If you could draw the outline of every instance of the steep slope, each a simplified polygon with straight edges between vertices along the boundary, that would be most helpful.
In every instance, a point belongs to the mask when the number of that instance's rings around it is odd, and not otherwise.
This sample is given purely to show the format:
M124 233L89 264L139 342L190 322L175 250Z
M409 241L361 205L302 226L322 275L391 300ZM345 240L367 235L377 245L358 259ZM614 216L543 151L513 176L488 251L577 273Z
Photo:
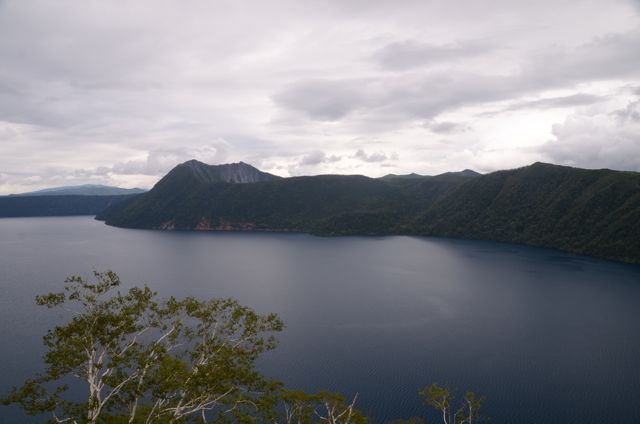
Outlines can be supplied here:
M469 180L436 202L426 211L405 226L406 231L423 234L504 241L556 248L572 252L631 262L640 262L640 173L605 170L589 170L539 163L524 168L497 172Z
M127 203L108 210L98 217L110 225L140 228L219 230L237 229L314 231L322 221L345 211L368 210L386 210L405 200L402 194L386 183L362 176L325 175L312 177L299 177L244 184L222 182L198 183L186 187L170 180L161 181L149 192Z
M384 209L372 210L363 209L357 210L347 210L326 219L317 226L317 231L324 234L339 235L380 234L396 234L406 232L404 223L425 210L447 194L469 180L480 174L471 174L463 172L451 172L433 176L424 176L416 174L402 175L388 175L377 179L383 181L396 190L396 195L400 196L402 200L396 200L391 206Z
M90 184L83 185L73 186L56 187L30 192L11 195L12 196L55 196L72 195L95 196L109 196L133 194L137 194L145 192L145 190L137 188L128 189L110 186Z
M172 184L183 184L187 183L208 184L221 182L234 183L250 183L279 180L281 177L260 171L251 165L241 162L229 164L215 165L209 165L196 160L190 160L177 166L168 173L157 185Z
M354 175L325 175L309 177L281 178L260 171L244 163L212 166L195 161L189 161L174 168L147 193L131 201L114 206L98 216L110 225L141 228L216 230L290 230L329 234L386 234L394 232L397 225L414 214L422 207L440 198L443 194L471 177L456 173L439 176L389 181Z

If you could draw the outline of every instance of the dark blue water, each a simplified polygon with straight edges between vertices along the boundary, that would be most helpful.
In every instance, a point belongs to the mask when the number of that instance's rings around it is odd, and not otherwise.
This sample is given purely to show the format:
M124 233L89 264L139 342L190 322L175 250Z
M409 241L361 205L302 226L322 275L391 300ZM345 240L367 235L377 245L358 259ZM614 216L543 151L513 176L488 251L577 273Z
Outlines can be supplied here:
M417 415L436 423L436 416L421 404L416 392L432 382L448 382L453 388L476 391L488 397L486 412L494 423L636 423L640 418L640 268L545 250L503 244L410 237L365 238L361 237L329 238L287 234L153 232L112 228L87 217L0 219L0 392L40 369L41 336L62 314L33 305L35 294L59 289L66 275L110 268L119 273L127 285L147 283L164 295L215 297L234 297L262 312L278 312L287 324L279 348L261 361L262 370L294 387L309 390L328 389L359 396L359 406L377 422ZM24 422L14 410L0 407L0 423Z

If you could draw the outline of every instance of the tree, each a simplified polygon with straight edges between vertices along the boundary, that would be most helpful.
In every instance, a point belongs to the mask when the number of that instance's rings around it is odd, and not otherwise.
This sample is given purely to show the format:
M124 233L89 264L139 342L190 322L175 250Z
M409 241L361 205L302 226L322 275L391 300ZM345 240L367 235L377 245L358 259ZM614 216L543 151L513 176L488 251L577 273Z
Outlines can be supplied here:
M355 403L357 399L357 394L349 404L345 403L345 399L342 395L324 391L316 394L307 394L301 391L284 390L280 393L279 400L283 406L280 408L281 414L281 421L285 424L309 424L313 423L326 424L365 424L367 420L355 407Z
M15 388L2 400L2 404L18 403L28 415L51 413L53 423L97 424L106 422L141 423L207 421L208 417L244 419L258 416L266 404L262 399L270 397L279 386L277 382L267 380L254 369L255 360L263 353L276 347L274 333L282 330L284 324L275 314L261 315L231 299L216 299L201 301L192 298L159 300L156 293L147 287L130 289L122 294L118 289L121 280L114 272L94 272L92 280L77 276L66 278L64 292L37 296L37 304L52 308L61 308L73 314L70 321L51 330L43 337L47 351L44 357L45 371ZM71 379L79 380L87 391L80 401L68 392Z
M453 396L449 388L440 386L436 382L425 388L418 393L424 398L424 402L442 413L442 419L444 424L472 424L480 419L478 413L485 400L484 396L478 397L472 392L467 392L458 409L454 411L451 405L453 400Z

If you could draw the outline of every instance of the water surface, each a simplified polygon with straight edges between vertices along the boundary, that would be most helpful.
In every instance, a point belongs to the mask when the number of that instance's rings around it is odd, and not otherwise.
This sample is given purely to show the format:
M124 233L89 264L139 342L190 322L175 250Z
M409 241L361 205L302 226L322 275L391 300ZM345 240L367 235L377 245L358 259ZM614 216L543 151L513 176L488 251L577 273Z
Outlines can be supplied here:
M277 350L267 355L259 365L265 373L283 380L289 386L309 390L328 389L359 396L358 406L377 421L421 415L434 422L437 417L421 404L416 392L435 381L488 396L486 412L495 423L637 423L640 411L640 268L547 250L496 243L413 237L353 237L325 238L299 234L162 232L111 228L88 217L0 219L0 392L40 370L41 337L52 323L65 318L60 313L34 306L34 295L59 289L65 275L108 269L118 272L127 286L146 283L164 295L211 297L234 297L262 312L278 312L287 325ZM14 409L0 408L0 422L22 422Z

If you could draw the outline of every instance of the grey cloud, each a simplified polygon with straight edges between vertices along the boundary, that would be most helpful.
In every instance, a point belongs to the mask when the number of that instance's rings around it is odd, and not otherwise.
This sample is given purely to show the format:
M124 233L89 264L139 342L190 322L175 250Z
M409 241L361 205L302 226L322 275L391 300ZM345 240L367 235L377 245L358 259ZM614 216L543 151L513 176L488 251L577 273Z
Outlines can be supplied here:
M578 93L572 95L531 100L522 100L514 102L500 109L480 113L479 116L493 116L501 113L532 109L537 109L541 110L557 108L572 108L572 107L589 105L609 100L609 97L584 93Z
M621 125L625 125L629 123L640 123L640 100L629 103L627 107L612 112L612 115L616 117L619 121ZM640 97L640 93L636 94Z
M640 55L631 53L640 51L640 31L621 33L612 33L605 36L598 37L573 49L559 46L538 52L523 66L522 75L531 78L532 82L542 87L554 87L592 80L610 79L640 76Z
M467 124L463 123L447 121L438 121L428 120L423 123L424 127L435 133L442 134L446 134L469 131L471 128Z
M470 42L441 45L437 45L419 42L415 40L407 40L400 42L395 42L387 45L378 50L373 56L373 59L383 68L391 70L400 70L435 64L461 60L462 59L486 53L494 48L477 42Z
M607 100L607 97L582 93L578 93L573 95L558 97L538 99L534 100L517 102L504 109L510 111L525 109L544 109L579 106L593 104Z
M302 157L299 163L300 166L317 165L323 163L331 163L340 161L342 158L336 155L332 155L328 156L325 152L319 150L315 150L307 154Z
M347 118L350 113L368 117L373 121L395 117L398 123L417 118L430 119L442 113L466 106L479 105L537 94L546 90L572 87L579 83L620 78L640 77L640 55L630 53L640 51L640 30L632 33L611 35L599 38L574 49L552 48L534 55L519 71L507 74L482 74L462 69L441 70L407 75L386 74L364 79L322 80L301 80L273 97L280 106L288 109L306 112L309 117L316 120L338 120ZM540 100L512 106L516 108L541 108L574 106L600 100L588 93L571 96Z
M277 94L274 99L280 106L293 111L303 111L313 120L342 120L352 113L367 116L373 121L386 120L392 117L396 122L419 118L432 118L445 111L466 105L499 100L506 98L525 89L523 82L511 77L483 76L461 72L433 72L425 75L379 77L379 79L351 79L339 81L311 80L303 80Z
M107 173L111 172L124 175L161 175L167 172L178 164L191 159L197 159L203 162L211 164L223 162L228 156L229 145L223 140L218 140L198 148L177 148L157 149L150 151L145 159L127 161L118 163L109 168L105 167L98 168L97 172Z
M365 92L359 88L359 82L354 80L317 80L305 80L289 85L272 97L275 102L281 106L289 109L306 112L312 119L324 121L331 121L343 118L360 105L366 97Z
M382 152L375 152L368 154L362 149L358 149L352 157L359 160L372 163L379 162L383 162L389 160L397 160L398 156L396 152L389 154Z

